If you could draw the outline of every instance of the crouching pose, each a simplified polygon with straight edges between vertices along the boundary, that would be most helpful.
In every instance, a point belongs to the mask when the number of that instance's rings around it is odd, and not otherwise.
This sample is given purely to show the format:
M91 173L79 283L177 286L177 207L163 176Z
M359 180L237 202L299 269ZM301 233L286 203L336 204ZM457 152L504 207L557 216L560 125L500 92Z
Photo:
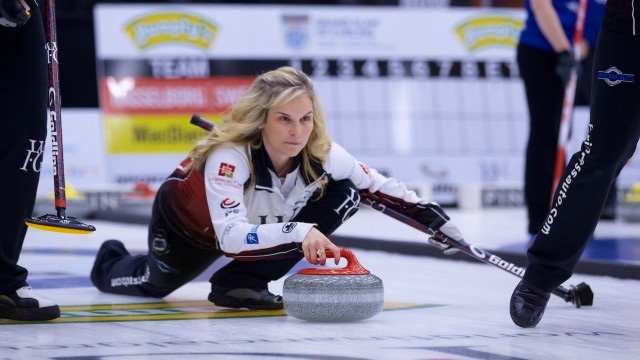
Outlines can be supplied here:
M353 158L344 148L332 142L327 132L325 117L311 81L304 73L289 67L283 67L258 77L220 125L193 148L188 157L160 186L154 201L148 236L148 255L131 257L120 241L111 240L104 242L98 253L91 275L92 283L103 292L152 297L164 297L201 273L221 255L235 259L211 276L211 290L208 299L219 306L254 309L282 309L282 298L269 292L267 284L282 277L303 257L311 264L326 264L325 249L331 250L337 265L340 257L339 248L326 238L357 211L362 190L385 200L385 204L457 240L461 239L459 232L439 206L419 197L395 179L387 178Z

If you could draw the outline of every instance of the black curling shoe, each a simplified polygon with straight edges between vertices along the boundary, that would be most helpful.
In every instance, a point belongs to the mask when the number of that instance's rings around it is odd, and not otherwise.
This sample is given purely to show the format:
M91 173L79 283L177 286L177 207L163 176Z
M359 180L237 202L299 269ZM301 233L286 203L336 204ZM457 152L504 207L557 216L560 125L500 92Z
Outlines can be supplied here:
M513 321L516 325L525 328L530 328L534 327L538 324L542 317L551 294L550 292L546 292L534 289L520 281L520 283L515 288L510 301L510 314Z
M283 309L283 302L281 296L272 294L266 289L258 290L247 288L237 288L233 289L212 285L212 290L207 299L218 306L233 308L246 308L250 310L278 310Z

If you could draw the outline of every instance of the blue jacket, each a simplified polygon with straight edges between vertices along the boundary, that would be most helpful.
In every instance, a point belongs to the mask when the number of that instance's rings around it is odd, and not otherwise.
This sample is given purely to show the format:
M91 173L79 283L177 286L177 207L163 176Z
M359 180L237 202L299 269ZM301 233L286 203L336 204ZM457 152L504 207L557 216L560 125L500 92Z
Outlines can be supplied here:
M595 46L599 32L602 19L604 15L604 11L607 0L589 0L588 2L584 30L584 39L589 43L591 47Z
M552 47L541 31L537 23L531 7L531 0L526 0L525 3L526 16L525 25L520 35L520 42L525 44L545 50L553 51ZM578 0L552 0L552 4L558 15L566 36L572 45L574 35L577 16L578 4Z

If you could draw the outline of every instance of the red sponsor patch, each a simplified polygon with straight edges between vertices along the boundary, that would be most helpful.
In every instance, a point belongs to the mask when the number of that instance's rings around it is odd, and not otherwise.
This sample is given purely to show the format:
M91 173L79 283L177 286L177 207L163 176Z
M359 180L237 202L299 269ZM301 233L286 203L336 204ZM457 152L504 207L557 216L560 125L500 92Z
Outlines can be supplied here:
M224 177L233 178L233 174L235 170L236 167L232 165L225 163L220 163L220 167L219 170L218 175Z

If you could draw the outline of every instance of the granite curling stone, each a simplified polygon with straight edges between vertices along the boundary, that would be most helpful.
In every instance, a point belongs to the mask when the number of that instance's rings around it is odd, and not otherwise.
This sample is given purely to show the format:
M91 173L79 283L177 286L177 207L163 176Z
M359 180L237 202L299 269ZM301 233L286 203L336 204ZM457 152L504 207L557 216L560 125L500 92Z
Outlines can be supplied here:
M382 310L384 302L384 293L382 280L362 267L352 252L346 249L341 249L341 256L347 260L347 266L342 269L310 268L301 270L286 279L284 283L283 294L284 311L289 315L304 320L318 322L349 322L367 319L377 314ZM327 249L326 253L327 259L334 256Z

